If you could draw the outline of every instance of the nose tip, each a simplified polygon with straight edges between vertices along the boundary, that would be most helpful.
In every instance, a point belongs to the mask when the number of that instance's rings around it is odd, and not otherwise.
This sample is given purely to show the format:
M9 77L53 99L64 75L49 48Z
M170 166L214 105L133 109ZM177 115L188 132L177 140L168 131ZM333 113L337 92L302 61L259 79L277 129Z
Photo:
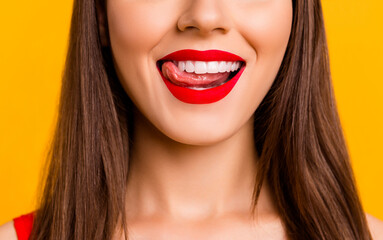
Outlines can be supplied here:
M189 30L198 32L201 35L208 35L214 32L218 31L222 33L227 33L230 28L229 20L222 9L222 5L215 0L191 0L190 4L186 10L182 14L178 20L177 25L178 29L182 32L188 31Z

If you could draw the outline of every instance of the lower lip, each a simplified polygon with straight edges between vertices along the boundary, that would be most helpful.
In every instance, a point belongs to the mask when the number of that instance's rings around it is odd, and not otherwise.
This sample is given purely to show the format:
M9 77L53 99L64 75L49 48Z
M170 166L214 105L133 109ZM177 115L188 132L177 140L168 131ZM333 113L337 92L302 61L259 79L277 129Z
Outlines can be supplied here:
M219 86L212 88L201 90L190 89L184 87L178 86L174 84L164 77L161 71L157 66L157 68L165 84L174 97L183 102L191 104L207 104L216 102L222 99L229 94L230 91L232 90L242 74L245 68L245 64L236 75L231 79L225 83Z

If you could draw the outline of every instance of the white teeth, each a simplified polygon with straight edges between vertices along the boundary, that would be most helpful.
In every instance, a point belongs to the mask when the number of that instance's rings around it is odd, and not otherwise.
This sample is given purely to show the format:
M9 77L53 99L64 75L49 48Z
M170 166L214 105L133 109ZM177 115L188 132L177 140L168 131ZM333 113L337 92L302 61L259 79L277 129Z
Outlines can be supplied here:
M219 72L218 63L217 61L210 61L212 62L207 62L207 73L217 73Z
M220 62L219 63L219 72L221 73L226 72L226 62L222 61Z
M190 72L188 73L194 72L195 68L194 64L190 61L186 61L186 67L185 65L186 72Z
M239 69L241 65L241 63L240 62L236 62L236 70L235 71Z
M231 68L232 62L227 62L226 65L226 72L230 72L231 70Z
M197 74L203 74L207 72L207 66L206 62L198 61L196 61L194 65L195 67L195 71L193 71Z
M236 67L236 63L235 63L231 65L231 71L235 71Z
M237 69L238 63L236 62L231 66L234 66L234 71L238 70Z
M180 72L185 71L186 63L182 61L183 62L180 62L178 63L178 67L179 71L182 71Z
M189 73L193 72L197 74L213 73L217 73L232 72L237 71L241 64L239 61L234 62L226 61L194 61L179 61L175 63L177 65L179 70L181 71L185 71Z

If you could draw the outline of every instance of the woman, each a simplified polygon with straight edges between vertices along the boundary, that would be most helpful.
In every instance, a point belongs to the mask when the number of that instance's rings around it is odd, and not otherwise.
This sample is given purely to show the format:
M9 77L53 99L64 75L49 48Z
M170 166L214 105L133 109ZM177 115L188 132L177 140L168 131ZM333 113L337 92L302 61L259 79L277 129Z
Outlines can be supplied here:
M262 1L200 0L111 0L107 1L77 0L74 5L70 42L62 90L59 119L50 156L50 164L39 208L32 214L14 221L20 239L28 224L33 227L30 239L371 239L382 238L382 222L370 216L367 221L358 196L334 101L330 78L327 48L320 1L291 0ZM2 227L3 238L18 239L11 221Z

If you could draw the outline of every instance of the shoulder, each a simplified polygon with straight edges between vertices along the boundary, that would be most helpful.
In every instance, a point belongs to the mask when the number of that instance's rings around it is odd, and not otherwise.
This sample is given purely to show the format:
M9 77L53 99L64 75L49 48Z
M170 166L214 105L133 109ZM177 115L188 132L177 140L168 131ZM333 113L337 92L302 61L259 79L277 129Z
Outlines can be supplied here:
M13 222L14 221L10 221L0 226L0 239L5 240L16 240L18 239L16 233L15 228Z
M383 240L383 221L380 220L367 213L366 212L366 217L369 228L372 236L373 240Z
M32 229L34 218L34 212L30 212L30 213L22 215L19 216L1 226L0 227L0 239L3 240L25 240L29 239Z

